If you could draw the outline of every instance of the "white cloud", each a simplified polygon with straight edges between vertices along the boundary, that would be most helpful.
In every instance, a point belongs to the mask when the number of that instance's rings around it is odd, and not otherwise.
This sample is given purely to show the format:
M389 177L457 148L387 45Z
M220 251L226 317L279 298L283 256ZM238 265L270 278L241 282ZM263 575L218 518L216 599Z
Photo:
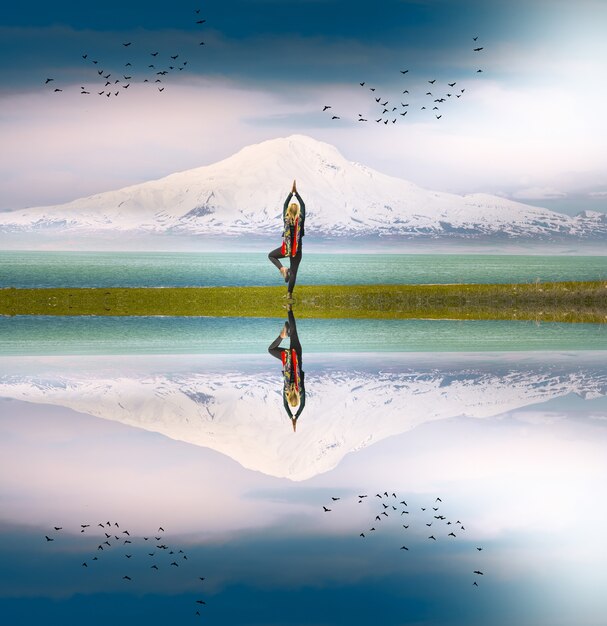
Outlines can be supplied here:
M605 191L600 191L590 192L589 191L588 196L594 198L607 198L607 190Z
M12 95L0 100L0 133L5 148L0 156L0 209L66 202L75 198L144 181L226 158L244 146L271 138L301 132L335 145L347 158L432 189L462 192L498 190L502 193L528 198L560 198L587 182L587 172L603 171L607 157L607 144L600 139L607 134L607 122L583 116L584 103L561 87L517 89L486 80L471 83L461 99L446 103L443 118L438 122L431 112L419 111L422 96L410 99L409 113L396 124L375 123L378 114L372 93L351 84L315 85L292 83L277 91L216 78L190 79L169 85L162 94L149 85L135 84L118 98L79 95L78 84L60 94L33 92ZM343 119L334 123L321 109L327 103ZM386 94L399 109L392 115L400 113L400 93ZM356 123L359 113L370 121Z

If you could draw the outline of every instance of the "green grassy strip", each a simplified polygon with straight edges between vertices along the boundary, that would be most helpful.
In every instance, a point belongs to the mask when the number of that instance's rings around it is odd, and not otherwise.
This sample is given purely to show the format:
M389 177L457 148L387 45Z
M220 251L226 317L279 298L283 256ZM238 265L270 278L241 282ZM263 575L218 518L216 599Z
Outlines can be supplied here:
M324 286L297 286L293 304L299 318L365 318L388 319L427 318L442 319L531 319L551 321L607 323L607 281L524 284L392 285ZM0 315L95 315L118 316L228 316L283 317L285 287L210 287L206 288L122 288L0 289Z

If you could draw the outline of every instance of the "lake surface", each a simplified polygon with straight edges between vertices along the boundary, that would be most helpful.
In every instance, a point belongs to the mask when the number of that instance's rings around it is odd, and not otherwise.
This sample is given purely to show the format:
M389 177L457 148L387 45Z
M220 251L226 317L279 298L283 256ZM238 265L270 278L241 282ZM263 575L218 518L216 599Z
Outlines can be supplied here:
M284 321L278 318L122 317L0 316L0 355L107 354L256 354L263 353L282 328ZM300 340L306 352L466 352L544 350L607 350L607 326L597 324L537 323L532 321L428 320L301 319L297 323Z
M120 287L278 285L283 281L264 253L224 253L26 252L0 251L0 287ZM370 254L306 254L298 272L298 284L360 284L497 283L581 280L599 280L607 278L607 256L464 255Z
M0 328L0 615L11 625L49 624L55 626L207 623L227 625L410 624L466 626L596 626L606 615L607 506L602 495L607 477L607 339L605 325L433 320L295 320L301 345L303 408L294 426L285 408L282 363L266 350L284 324L281 318L117 318L3 317Z
M478 625L597 624L607 612L604 531L607 507L600 496L607 477L607 352L576 350L473 353L304 353L306 403L294 433L283 406L281 363L266 353L242 355L18 356L0 357L0 499L0 607L7 624L93 625L146 623L287 624L437 624Z

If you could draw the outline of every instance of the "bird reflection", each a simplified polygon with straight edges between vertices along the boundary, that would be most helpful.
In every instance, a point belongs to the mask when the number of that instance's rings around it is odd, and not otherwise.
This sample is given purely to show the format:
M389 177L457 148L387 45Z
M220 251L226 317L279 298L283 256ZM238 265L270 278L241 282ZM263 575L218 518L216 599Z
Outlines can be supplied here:
M283 401L286 412L291 420L294 432L296 429L297 421L305 406L305 377L302 367L302 348L298 337L296 323L292 308L288 305L288 318L277 338L269 346L268 351L271 355L281 360L283 367ZM280 347L282 340L288 337L290 341L289 349Z

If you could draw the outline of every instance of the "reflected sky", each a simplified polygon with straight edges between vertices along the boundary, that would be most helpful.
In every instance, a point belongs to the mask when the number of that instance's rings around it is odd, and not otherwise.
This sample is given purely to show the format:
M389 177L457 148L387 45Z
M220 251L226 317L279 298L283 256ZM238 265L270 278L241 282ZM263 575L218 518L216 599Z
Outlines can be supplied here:
M267 354L99 357L5 357L0 360L0 606L10 624L145 623L204 621L225 624L420 624L600 624L607 610L604 529L607 511L601 495L607 474L604 451L607 437L607 356L606 352L305 354L307 402L295 434L283 409L281 365ZM132 534L129 588L123 544L115 546L92 566L91 560L103 532L96 524L117 521ZM149 567L146 537L163 525L163 541L189 556L179 569L162 560L158 573ZM384 489L399 508L380 521ZM466 527L449 538L446 521L457 519ZM427 517L438 496L445 521ZM203 616L194 615L200 598L207 602ZM427 539L436 527L437 542ZM83 534L79 524L92 524Z

